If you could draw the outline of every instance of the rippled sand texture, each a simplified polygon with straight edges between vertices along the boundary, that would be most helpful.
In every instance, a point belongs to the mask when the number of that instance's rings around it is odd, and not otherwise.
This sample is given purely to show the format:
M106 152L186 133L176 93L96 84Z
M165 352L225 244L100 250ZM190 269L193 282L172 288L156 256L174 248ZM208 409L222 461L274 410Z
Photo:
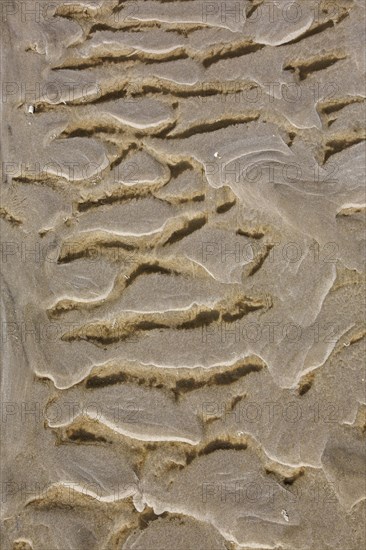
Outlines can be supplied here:
M364 273L365 221L365 56L365 6L363 0L202 2L198 0L61 0L46 2L2 1L2 151L1 228L2 258L2 547L7 550L235 550L252 548L286 550L360 550L365 546L366 437Z

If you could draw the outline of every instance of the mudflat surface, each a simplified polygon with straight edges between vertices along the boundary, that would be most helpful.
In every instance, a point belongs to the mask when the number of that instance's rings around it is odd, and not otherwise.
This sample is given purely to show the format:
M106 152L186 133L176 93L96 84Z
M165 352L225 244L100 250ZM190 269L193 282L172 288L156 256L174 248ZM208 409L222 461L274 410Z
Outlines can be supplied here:
M363 0L304 1L96 0L10 1L1 2L2 51L1 148L1 345L1 454L2 548L12 550L328 550L359 550L365 546L366 446L364 265L365 235L365 6Z

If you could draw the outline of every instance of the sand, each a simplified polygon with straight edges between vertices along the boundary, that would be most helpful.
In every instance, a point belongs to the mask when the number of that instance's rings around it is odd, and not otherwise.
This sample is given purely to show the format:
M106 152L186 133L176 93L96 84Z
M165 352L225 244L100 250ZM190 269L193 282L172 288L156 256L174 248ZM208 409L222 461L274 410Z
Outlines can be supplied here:
M361 550L365 545L366 427L364 271L365 229L365 6L361 0L251 0L212 2L197 0L10 0L2 2L1 199L1 433L1 549L19 550Z

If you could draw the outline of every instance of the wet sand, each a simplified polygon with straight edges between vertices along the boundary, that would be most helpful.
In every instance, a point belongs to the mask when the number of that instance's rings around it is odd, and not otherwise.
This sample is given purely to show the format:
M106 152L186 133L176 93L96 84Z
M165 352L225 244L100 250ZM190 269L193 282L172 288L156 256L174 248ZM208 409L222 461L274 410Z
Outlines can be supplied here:
M365 546L366 430L364 271L365 225L365 7L362 0L202 2L198 0L104 0L10 1L2 5L1 249L2 351L1 390L2 548L12 550L270 550L359 550Z

